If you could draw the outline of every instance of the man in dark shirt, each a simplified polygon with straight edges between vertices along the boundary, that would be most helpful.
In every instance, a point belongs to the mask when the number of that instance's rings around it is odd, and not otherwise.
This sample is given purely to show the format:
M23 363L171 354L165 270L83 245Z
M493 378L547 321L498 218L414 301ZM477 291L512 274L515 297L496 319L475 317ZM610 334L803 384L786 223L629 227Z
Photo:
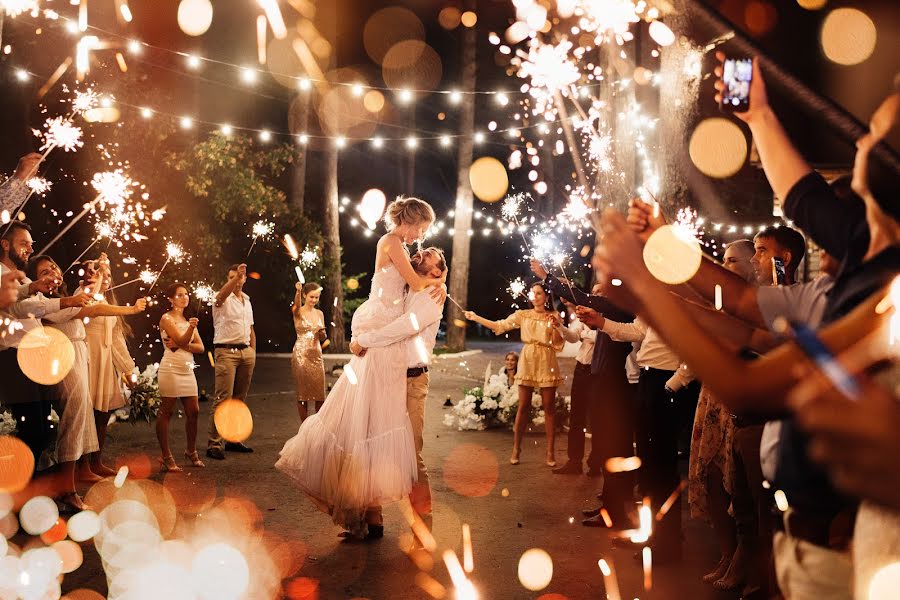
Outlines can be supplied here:
M598 330L592 357L591 372L599 383L593 391L594 396L590 408L601 410L601 416L597 420L602 426L601 431L592 431L592 445L600 445L600 454L604 462L613 457L628 457L634 454L633 446L634 430L632 413L634 398L626 377L625 361L632 348L631 343L615 342L606 334ZM539 261L532 260L531 266L534 273L544 281L544 285L554 294L576 305L590 308L618 322L632 322L635 317L601 296L588 294L573 286L569 286L547 272ZM634 478L632 473L612 473L604 465L591 468L603 468L603 502L615 527L631 528L630 516L633 511L632 501ZM597 515L588 515L592 518L585 524L602 525L604 521Z

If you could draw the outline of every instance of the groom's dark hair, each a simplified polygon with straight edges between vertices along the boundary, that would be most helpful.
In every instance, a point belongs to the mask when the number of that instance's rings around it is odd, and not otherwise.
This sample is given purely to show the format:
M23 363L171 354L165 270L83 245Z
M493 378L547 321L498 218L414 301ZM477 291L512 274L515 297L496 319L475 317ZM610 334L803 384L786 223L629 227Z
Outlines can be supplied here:
M446 268L446 260L443 252L440 248L434 247L427 247L415 253L411 258L411 262L415 270L418 272L424 263L424 255L427 253L435 254L438 258L437 267L443 272Z

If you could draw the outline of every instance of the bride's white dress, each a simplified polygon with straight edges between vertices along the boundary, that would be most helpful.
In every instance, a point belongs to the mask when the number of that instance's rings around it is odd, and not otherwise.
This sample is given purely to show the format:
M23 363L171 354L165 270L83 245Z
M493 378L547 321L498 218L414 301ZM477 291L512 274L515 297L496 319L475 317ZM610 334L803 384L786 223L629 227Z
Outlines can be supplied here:
M287 441L275 466L287 475L340 525L356 533L364 530L364 516L367 508L398 500L408 495L418 475L413 434L406 406L406 380L407 358L404 345L399 345L369 349L364 357L353 357L329 394L321 410L301 424L297 435ZM364 332L379 329L403 314L406 283L394 266L390 265L374 274L370 296L354 313L352 327L354 338Z

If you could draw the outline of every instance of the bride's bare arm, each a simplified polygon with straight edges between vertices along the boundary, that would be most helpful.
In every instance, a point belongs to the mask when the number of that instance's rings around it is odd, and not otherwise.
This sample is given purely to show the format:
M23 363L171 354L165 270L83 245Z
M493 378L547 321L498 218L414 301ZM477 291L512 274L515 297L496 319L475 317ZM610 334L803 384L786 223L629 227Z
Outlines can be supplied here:
M385 252L397 269L400 274L409 286L411 291L419 291L429 286L440 285L444 281L440 278L426 278L419 275L414 270L407 254L400 240L394 235L387 234L380 239L379 244L379 250Z

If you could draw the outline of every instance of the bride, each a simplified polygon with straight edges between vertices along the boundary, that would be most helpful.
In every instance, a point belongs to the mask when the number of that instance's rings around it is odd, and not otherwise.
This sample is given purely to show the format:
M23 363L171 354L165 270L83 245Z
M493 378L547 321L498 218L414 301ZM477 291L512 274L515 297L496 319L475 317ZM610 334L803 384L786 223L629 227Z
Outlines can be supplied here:
M378 506L407 496L418 475L413 435L406 407L406 380L407 358L404 346L369 349L364 357L353 357L327 397L321 410L302 423L297 434L286 443L275 466L292 479L324 511L356 538L366 538L371 524L374 537L383 532ZM388 233L378 241L374 274L369 298L352 316L353 337L381 328L403 314L406 287L416 291L443 283L443 278L423 278L413 270L405 245L421 241L436 217L429 203L415 198L398 198L387 207L385 217Z

